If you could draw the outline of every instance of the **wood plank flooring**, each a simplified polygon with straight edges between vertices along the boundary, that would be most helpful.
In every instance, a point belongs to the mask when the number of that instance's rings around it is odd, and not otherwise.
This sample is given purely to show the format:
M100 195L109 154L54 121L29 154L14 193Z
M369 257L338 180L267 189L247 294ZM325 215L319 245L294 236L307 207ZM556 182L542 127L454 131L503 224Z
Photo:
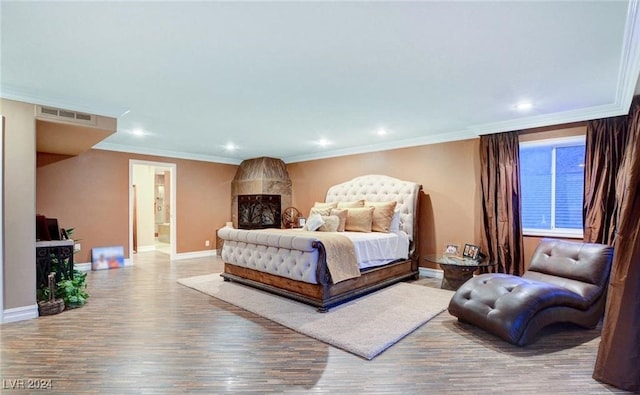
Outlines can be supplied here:
M222 271L222 263L216 257L169 262L167 254L148 252L134 256L134 267L88 273L90 300L84 307L57 315L0 326L1 359L0 364L1 393L30 392L10 390L17 380L51 379L51 388L33 393L94 394L262 393L403 394L542 394L604 394L624 392L595 381L591 377L599 340L599 330L587 330L566 326L549 329L533 344L525 348L512 346L474 327L458 323L455 318L444 312L372 361L368 361L305 336L229 304L177 284L177 278ZM439 286L439 280L420 279L425 286Z

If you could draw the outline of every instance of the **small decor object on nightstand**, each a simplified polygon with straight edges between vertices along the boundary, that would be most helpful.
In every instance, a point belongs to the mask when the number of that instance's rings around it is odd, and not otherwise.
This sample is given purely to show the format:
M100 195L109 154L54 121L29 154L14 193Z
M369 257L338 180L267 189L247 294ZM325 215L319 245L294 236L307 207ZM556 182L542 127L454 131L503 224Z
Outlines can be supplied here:
M463 257L465 258L469 258L473 260L477 260L479 257L480 249L478 246L470 244L465 244L465 246L463 252Z
M445 248L444 255L447 256L459 256L460 254L460 245L456 244L447 244Z

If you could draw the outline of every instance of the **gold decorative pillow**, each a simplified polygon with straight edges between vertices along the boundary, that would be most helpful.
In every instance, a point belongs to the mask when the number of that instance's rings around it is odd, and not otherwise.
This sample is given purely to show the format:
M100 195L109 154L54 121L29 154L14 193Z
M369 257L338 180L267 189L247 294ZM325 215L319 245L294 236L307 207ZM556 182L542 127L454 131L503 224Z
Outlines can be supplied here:
M327 208L336 208L338 203L336 202L329 202L331 203L325 202L315 202L313 207L318 208L324 209Z
M395 206L396 208L397 203L396 201L382 202L372 202L366 201L364 205L376 208L373 213L372 226L372 231L376 232L380 232L389 233L394 214Z
M337 207L337 208L341 209L342 208L352 208L363 207L364 205L364 199L360 199L362 200L350 201L338 202Z
M347 231L364 232L371 232L372 221L373 217L374 207L363 207L359 208L348 208L348 215L345 228Z
M348 218L348 209L339 209L333 208L335 209L331 209L330 214L332 216L336 216L338 217L340 222L339 223L337 230L339 232L343 232L345 231L347 216Z
M321 232L336 232L338 229L338 225L339 227L340 220L337 216L331 215L329 216L322 216L321 218L323 219L324 223L317 230Z
M312 207L310 210L308 217L310 217L315 214L317 214L323 216L329 216L331 208L324 208Z

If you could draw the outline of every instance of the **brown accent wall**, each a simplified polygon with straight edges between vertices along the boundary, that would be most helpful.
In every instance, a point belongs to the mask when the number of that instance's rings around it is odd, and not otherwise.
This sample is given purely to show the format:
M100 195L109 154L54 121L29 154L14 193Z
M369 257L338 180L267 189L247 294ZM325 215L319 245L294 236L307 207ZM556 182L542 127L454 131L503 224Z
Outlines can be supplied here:
M195 252L215 248L215 231L230 220L230 188L237 166L231 165L98 150L90 150L78 156L53 162L47 160L47 154L38 154L41 163L49 163L37 168L36 201L37 213L57 218L61 227L76 227L74 238L79 239L83 249L76 257L77 262L90 262L91 247L123 245L127 257L129 249L129 159L171 163L176 163L176 221L177 253ZM210 240L210 246L205 248L205 240Z
M480 239L479 172L479 139L471 139L460 141L414 147L288 164L287 168L293 184L292 204L306 216L315 201L323 201L330 186L365 174L381 174L420 183L424 187L421 197L419 227L420 232L419 247L421 260L420 266L435 267L422 259L424 255L443 251L446 243L472 243L479 244Z

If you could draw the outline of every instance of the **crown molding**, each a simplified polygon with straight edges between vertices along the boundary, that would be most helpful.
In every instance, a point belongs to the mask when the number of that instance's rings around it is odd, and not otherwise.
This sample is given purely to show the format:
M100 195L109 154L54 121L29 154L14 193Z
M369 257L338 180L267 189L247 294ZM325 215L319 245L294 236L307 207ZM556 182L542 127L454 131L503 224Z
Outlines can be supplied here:
M110 143L100 142L91 148L95 149L128 153L143 155L156 156L171 158L191 160L217 163L238 165L243 161L240 159L214 156L167 150L158 149L144 148Z
M619 77L617 87L616 103L620 105L624 114L628 113L632 101L635 94L639 73L640 75L640 6L638 0L632 0L629 2L625 30L620 65Z
M483 124L468 127L467 130L472 130L475 134L480 135L530 129L534 128L564 124L622 115L628 113L628 108L624 110L620 104L608 104L606 105L593 107L585 109L567 111L529 117L525 117L513 120Z
M286 157L281 159L286 163L293 163L314 160L325 159L342 156L368 153L432 144L455 141L477 138L477 135L469 131L459 131L461 132L441 133L425 136L388 142L347 148Z

